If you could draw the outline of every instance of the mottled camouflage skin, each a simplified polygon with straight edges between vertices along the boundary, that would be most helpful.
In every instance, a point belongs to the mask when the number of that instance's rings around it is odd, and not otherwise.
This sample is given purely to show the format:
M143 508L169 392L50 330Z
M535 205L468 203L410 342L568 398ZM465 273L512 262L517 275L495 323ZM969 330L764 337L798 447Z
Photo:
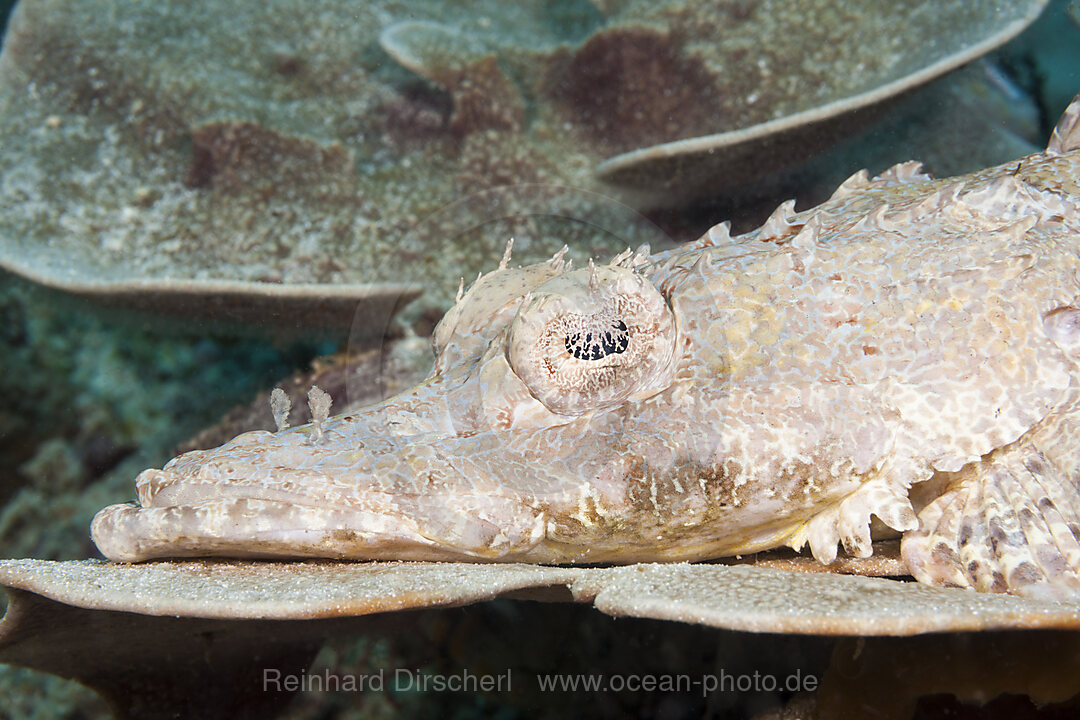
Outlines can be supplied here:
M690 245L656 256L625 253L608 264L573 271L561 259L523 268L503 266L474 283L436 329L436 365L426 382L384 403L324 422L320 439L308 425L275 433L248 433L215 450L188 453L137 478L138 503L106 507L93 522L94 541L109 558L122 561L185 555L506 560L567 563L697 560L788 545L809 548L824 563L836 557L838 543L855 556L871 554L871 530L904 532L903 555L915 577L925 582L1060 597L1079 593L1080 326L1080 103L1074 101L1045 152L959 178L934 181L907 162L872 179L857 173L825 203L800 213L784 203L759 230L732 238L723 224Z

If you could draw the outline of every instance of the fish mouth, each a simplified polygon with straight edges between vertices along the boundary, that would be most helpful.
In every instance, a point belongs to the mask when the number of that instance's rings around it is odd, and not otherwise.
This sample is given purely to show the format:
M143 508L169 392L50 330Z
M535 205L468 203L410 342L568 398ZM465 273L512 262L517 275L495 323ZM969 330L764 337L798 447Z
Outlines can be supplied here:
M319 450L302 427L282 433L249 433L216 450L190 452L175 459L161 469L144 470L136 479L137 501L105 507L94 517L90 536L104 556L118 562L134 562L167 557L218 556L253 558L330 558L360 560L510 560L522 558L543 541L547 525L544 512L514 494L468 482L447 466L421 474L417 469L430 467L430 448L422 444L382 443L381 449L397 452L374 454L361 444L353 450Z
M451 559L453 554L440 551L436 543L422 536L400 518L378 513L329 511L325 509L279 501L240 497L225 498L221 497L181 506L143 508L131 503L106 507L97 514L91 524L91 537L103 556L117 562L139 562L156 559L183 557L215 557L286 559L292 558L383 559Z
M96 515L90 528L93 541L104 556L116 562L138 562L160 558L202 556L223 556L241 558L323 558L357 560L505 561L522 559L545 538L546 516L509 498L483 498L477 504L448 497L395 498L381 503L382 508L322 506L242 495L227 497L210 497L181 505L142 507L134 503L107 506Z

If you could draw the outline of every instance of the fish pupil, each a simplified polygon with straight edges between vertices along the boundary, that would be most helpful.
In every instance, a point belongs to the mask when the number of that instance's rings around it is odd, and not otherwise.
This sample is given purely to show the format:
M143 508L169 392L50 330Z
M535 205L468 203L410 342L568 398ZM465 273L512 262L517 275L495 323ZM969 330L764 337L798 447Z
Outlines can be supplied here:
M620 319L608 329L600 333L585 332L584 334L577 332L566 336L564 342L567 352L577 359L593 361L598 360L610 355L623 353L627 350L629 341L628 334L628 328Z

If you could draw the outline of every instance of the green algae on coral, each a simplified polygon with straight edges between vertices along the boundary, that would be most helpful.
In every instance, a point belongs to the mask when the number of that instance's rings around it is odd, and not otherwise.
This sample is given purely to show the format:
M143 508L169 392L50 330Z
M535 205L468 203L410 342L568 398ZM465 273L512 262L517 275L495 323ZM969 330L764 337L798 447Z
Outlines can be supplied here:
M461 276L492 268L509 234L515 234L521 261L549 256L569 238L558 227L529 216L514 201L494 211L483 207L467 226L431 225L430 216L454 201L492 187L525 182L588 186L589 164L563 162L558 151L535 152L511 129L490 122L504 112L498 107L453 115L442 93L394 64L377 45L379 29L393 21L393 3L357 5L338 0L287 8L233 3L94 3L42 0L20 4L13 17L0 62L4 193L0 231L0 264L40 282L102 297L190 309L219 298L211 312L274 319L275 309L307 302L299 311L319 323L318 305L337 326L358 302L381 304L383 318L426 285L445 304ZM613 222L617 238L604 233L583 238L584 253L611 254L647 238L627 215ZM583 218L595 210L590 202L563 204L571 217ZM468 228L505 219L502 225L468 233Z
M607 183L656 194L657 178L663 183L665 195L724 191L761 176L750 158L768 156L770 168L794 165L819 152L822 145L863 129L885 110L881 105L1004 44L1035 20L1046 4L1044 0L1000 6L997 2L881 3L865 2L836 4L826 0L798 4L754 3L739 22L760 24L755 36L785 41L765 41L757 57L749 54L742 35L719 32L710 46L697 37L689 45L702 66L726 69L725 85L702 83L700 103L711 111L707 119L677 133L659 133L650 144L646 139L599 164L596 174ZM720 25L734 19L730 6L707 4L681 15L656 12L677 32L690 23ZM611 90L631 111L635 105L615 89ZM610 108L613 103L594 100L599 108Z
M288 323L300 316L335 326L360 302L379 325L423 286L426 305L446 308L461 277L494 267L508 235L513 235L517 262L536 262L569 242L581 257L603 257L644 241L668 242L635 213L597 201L594 167L606 157L647 145L772 122L864 92L943 69L942 58L957 58L1001 40L1037 13L1043 3L1033 0L1000 9L982 1L955 23L957 3L861 4L819 0L798 10L772 3L492 3L351 3L340 0L286 4L87 2L33 0L16 8L0 60L0 172L0 264L37 281L120 303ZM457 201L498 187L530 187L504 193L498 208L473 203L465 217L439 212ZM562 200L538 211L535 187L562 187ZM645 173L645 184L670 181L655 169ZM688 196L668 192L664 202L684 202Z

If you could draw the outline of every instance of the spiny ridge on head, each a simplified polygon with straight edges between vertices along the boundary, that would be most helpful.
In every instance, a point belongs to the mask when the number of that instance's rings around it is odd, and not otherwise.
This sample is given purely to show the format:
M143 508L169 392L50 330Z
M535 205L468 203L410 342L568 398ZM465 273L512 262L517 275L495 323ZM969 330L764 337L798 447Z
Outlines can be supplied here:
M498 269L503 270L507 269L509 263L514 242L514 238L512 236L508 241L505 248L504 253L498 265Z
M572 263L572 258L564 260L564 257L567 253L569 249L567 245L564 244L560 250L553 254L552 258L547 261L553 270L557 273L561 273L565 270L569 270Z
M1047 153L1051 155L1059 155L1080 149L1080 94L1078 94L1067 107L1054 129L1047 147Z
M623 251L619 253L610 260L609 264L616 267L623 267L628 269L635 270L643 266L648 263L651 250L649 243L644 243L638 247L636 251L628 247Z

